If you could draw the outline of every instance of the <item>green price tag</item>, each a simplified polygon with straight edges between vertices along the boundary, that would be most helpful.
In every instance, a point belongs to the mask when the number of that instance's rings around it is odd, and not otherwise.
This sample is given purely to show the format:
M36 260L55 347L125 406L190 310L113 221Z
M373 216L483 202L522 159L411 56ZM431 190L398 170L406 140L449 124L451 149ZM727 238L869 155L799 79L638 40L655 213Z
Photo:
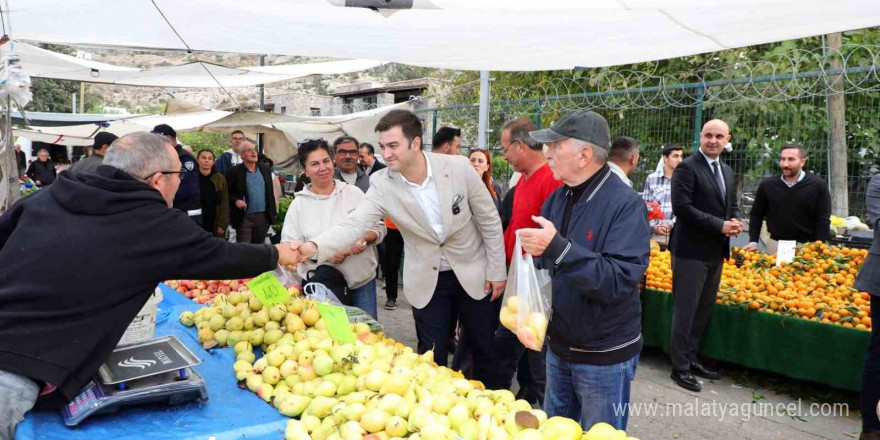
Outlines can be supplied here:
M271 272L265 272L247 283L247 286L260 301L264 307L269 307L275 304L285 304L290 297L290 294Z
M318 303L318 307L321 317L326 325L327 330L330 336L335 340L345 343L352 343L356 341L350 325L346 312L344 308L323 303Z

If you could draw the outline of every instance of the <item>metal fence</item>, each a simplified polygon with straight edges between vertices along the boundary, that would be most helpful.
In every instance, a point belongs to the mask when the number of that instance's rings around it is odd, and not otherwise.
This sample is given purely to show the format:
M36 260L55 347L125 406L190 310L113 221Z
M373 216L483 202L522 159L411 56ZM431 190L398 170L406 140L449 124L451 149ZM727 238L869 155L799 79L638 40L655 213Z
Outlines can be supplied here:
M848 153L848 190L850 215L865 217L865 189L870 178L880 171L880 82L878 62L875 56L865 65L763 76L745 75L683 83L673 83L660 78L657 86L641 86L622 90L570 92L579 88L586 89L587 79L569 80L517 96L517 90L502 90L493 86L489 121L488 146L493 155L500 156L500 130L505 121L518 117L529 117L539 126L547 126L560 116L574 109L587 108L597 111L609 121L613 137L630 136L641 143L641 160L633 180L636 190L641 190L647 175L657 167L663 145L676 142L687 150L698 148L701 125L710 119L719 118L728 122L731 128L733 151L722 155L722 159L734 168L744 217L748 213L752 198L760 179L779 173L778 154L780 147L789 142L800 142L808 151L807 169L829 182L828 170L829 122L826 107L829 94L842 92L845 97L846 136ZM464 151L476 145L478 112L473 84L467 84L464 91L445 101L451 105L415 110L424 121L427 143L439 127L449 125L461 128ZM504 184L510 168L495 172L496 180ZM833 81L840 81L841 88L834 88ZM497 158L493 163L503 167ZM552 94L561 89L565 94Z

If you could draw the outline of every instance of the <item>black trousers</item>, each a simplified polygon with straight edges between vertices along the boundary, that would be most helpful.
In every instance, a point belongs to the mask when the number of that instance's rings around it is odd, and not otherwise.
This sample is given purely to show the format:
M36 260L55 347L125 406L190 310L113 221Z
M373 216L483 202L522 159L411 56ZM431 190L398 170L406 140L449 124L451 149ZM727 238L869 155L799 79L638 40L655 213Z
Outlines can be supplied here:
M880 421L877 414L877 406L880 401L880 330L872 324L871 338L862 373L860 395L860 410L862 414L862 432L880 431ZM880 303L872 294L870 298L872 323L880 322Z
M473 354L474 378L484 383L488 389L496 389L497 371L493 348L493 337L497 319L492 319L492 314L496 314L494 303L490 301L490 294L478 301L468 295L457 279L452 270L440 272L434 294L429 303L422 309L413 308L413 314L419 339L418 352L423 353L433 348L435 362L439 365L446 366L448 362L450 322L449 317L453 310L458 310L458 318L466 335Z
M528 387L530 395L526 397L536 397L539 404L543 404L544 394L546 383L546 354L547 348L545 344L541 352L530 350L523 346L514 333L502 326L498 326L494 338L494 346L498 370L499 389L510 389L515 373L521 389Z
M259 213L246 214L240 227L236 229L236 243L242 243L260 244L265 242L266 236L269 227L266 212L257 212Z
M386 237L383 242L385 245L385 257L382 261L382 269L385 279L385 289L387 299L396 301L398 296L398 290L400 267L404 244L402 236L397 229L388 228Z
M673 271L673 313L669 349L673 370L685 371L690 369L690 364L697 361L696 355L704 332L712 313L723 269L723 260L705 261L673 257L672 267Z

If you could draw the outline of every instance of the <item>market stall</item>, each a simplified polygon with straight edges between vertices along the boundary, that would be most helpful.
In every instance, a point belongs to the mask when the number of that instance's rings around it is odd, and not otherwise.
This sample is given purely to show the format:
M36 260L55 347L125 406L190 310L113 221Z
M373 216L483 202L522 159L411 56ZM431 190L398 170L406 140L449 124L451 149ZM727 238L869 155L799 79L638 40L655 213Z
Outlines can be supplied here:
M867 294L851 288L854 274L860 266L864 251L810 243L800 249L791 266L779 268L769 262L771 257L754 253L737 267L734 258L727 262L713 313L703 337L700 354L709 358L853 391L858 391L863 363L871 337ZM673 304L668 252L653 250L647 288L643 290L643 333L645 345L659 347L668 352L672 318Z

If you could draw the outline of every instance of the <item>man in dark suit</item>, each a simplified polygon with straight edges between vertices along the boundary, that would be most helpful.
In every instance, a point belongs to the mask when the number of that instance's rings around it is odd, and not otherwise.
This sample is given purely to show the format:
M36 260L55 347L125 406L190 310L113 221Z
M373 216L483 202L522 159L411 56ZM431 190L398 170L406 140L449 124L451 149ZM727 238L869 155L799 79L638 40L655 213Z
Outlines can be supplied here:
M872 322L880 322L880 306L874 308L873 301L880 293L880 175L875 175L870 181L866 194L866 202L869 221L874 232L874 239L868 255L857 277L853 288L870 293ZM877 406L880 399L880 335L876 326L872 326L872 337L864 363L860 394L860 409L862 413L862 432L859 440L880 440L880 420L878 416Z
M365 142L360 144L358 154L359 166L368 176L372 176L375 172L387 167L386 165L376 160L374 146Z
M677 220L672 232L669 247L673 257L673 296L674 304L670 345L670 353L673 369L671 377L679 386L696 392L702 389L694 375L709 379L720 379L720 374L703 366L696 357L701 338L712 312L722 273L723 260L729 256L729 239L742 231L743 224L737 219L740 215L732 170L718 158L730 139L729 127L723 120L711 120L702 127L700 150L682 161L673 175L671 185L672 210Z

